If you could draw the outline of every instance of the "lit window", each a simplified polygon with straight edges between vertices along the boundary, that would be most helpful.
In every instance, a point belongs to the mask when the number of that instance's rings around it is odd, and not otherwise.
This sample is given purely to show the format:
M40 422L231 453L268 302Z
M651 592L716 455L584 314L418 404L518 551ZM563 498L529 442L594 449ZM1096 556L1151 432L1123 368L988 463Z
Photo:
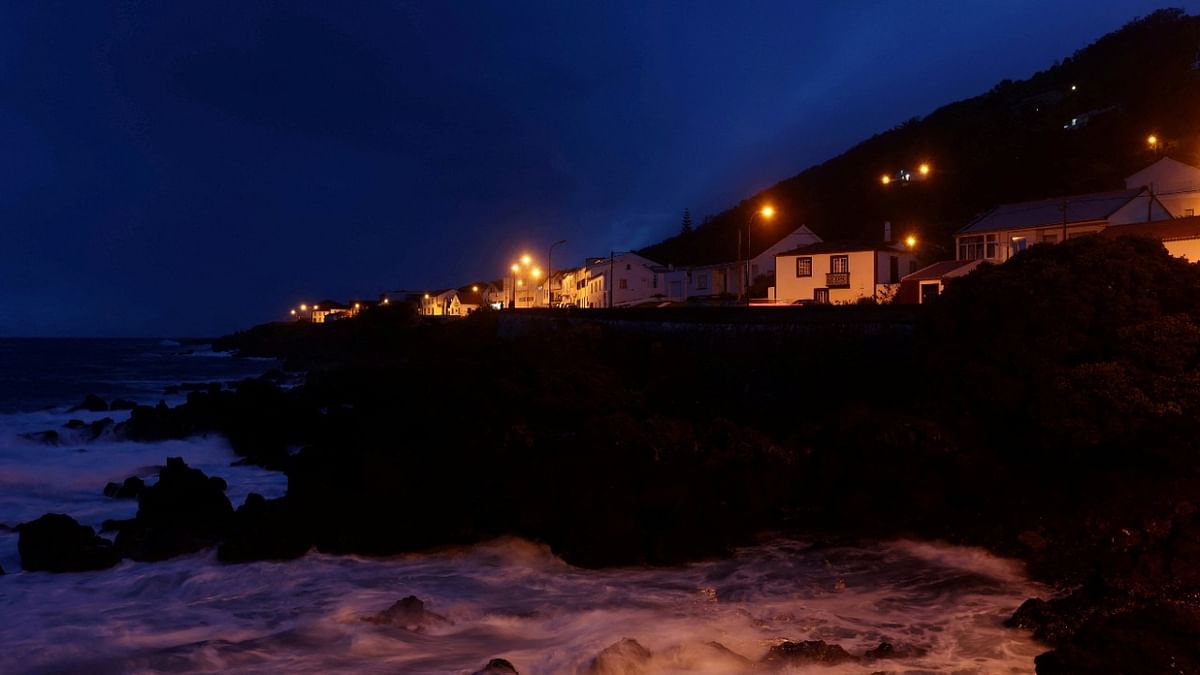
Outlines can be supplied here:
M796 261L796 277L812 277L812 257L799 257Z
M836 255L830 257L830 273L848 273L848 255Z

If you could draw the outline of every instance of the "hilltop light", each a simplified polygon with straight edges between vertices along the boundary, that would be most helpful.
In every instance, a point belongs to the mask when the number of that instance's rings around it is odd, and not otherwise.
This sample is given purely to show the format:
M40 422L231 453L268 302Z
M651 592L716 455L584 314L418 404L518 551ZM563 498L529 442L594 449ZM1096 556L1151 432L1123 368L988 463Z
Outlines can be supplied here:
M1156 135L1152 134L1147 137L1147 144L1151 147L1155 147L1158 143L1158 139Z
M295 309L290 310L290 315L294 316L298 313L297 312Z
M315 305L313 307L314 312L315 311L319 310L319 306Z
M431 296L427 293L425 293L424 296L425 299L429 299L430 297Z
M301 304L300 306L300 310L303 311L307 311L308 308L306 304Z
M881 183L884 185L888 185L891 181L891 177L887 175L883 175L881 179Z
M915 247L917 241L916 236L910 235L906 237L905 242L906 246L911 249Z
M930 165L927 163L922 163L919 167L919 173L923 176L927 176L930 172Z
M385 297L381 303L386 305L390 303L390 299Z
M472 288L472 292L478 292L478 286L473 285Z
M360 303L355 302L357 303L354 303L354 308L356 309L360 309L361 306Z
M772 218L775 214L775 210L772 206L768 205L762 208L760 212L762 216L766 218Z

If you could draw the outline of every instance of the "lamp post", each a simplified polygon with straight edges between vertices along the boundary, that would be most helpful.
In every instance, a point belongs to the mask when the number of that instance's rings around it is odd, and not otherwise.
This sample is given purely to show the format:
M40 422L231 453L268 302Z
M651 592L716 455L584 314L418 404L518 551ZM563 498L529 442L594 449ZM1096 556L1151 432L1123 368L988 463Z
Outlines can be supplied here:
M509 309L515 309L517 296L516 291L516 286L517 274L520 268L518 264L514 263L511 267L511 299L509 305Z
M548 308L552 306L552 288L553 278L552 255L554 248L562 244L566 244L566 239L555 242L548 248L547 265L547 295L547 306Z
M745 264L741 273L743 277L740 291L740 295L749 303L749 287L751 282L750 273L750 264L752 257L750 234L755 217L760 216L768 220L776 214L773 206L767 205L758 210L752 212L746 226L746 259ZM740 235L739 237L739 250L740 248Z

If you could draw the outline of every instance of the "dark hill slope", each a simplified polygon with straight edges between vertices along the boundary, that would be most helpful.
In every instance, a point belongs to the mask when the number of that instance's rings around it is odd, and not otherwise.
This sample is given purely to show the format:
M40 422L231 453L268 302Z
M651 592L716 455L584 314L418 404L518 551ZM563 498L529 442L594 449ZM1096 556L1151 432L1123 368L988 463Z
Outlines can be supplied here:
M756 223L755 253L782 234L804 223L826 239L881 237L883 221L892 221L897 236L911 232L948 248L951 234L975 215L999 203L1124 186L1122 178L1154 160L1158 154L1146 146L1147 134L1154 133L1167 144L1158 150L1186 162L1200 162L1200 71L1193 68L1200 46L1200 19L1169 8L1138 19L1025 81L1003 81L983 95L944 106L924 118L912 120L870 138L838 156L779 183L706 221L689 235L679 235L639 251L651 259L678 264L699 264L731 259L737 232L760 202L771 202L780 212L782 220L771 227L776 237L763 236ZM880 176L907 168L913 172L922 161L934 167L929 180L882 186ZM1079 128L1065 129L1065 124L1093 112Z

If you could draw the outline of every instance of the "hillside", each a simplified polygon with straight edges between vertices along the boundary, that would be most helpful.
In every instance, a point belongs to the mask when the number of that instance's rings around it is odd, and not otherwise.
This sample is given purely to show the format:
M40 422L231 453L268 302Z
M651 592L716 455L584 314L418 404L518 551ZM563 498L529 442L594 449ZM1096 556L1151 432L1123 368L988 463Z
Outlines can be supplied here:
M804 223L827 240L881 236L883 221L892 221L897 236L913 232L944 250L926 246L926 257L947 257L953 233L975 215L999 203L1120 187L1124 177L1166 153L1185 162L1200 162L1200 72L1194 66L1200 58L1200 19L1176 9L1164 9L1132 22L1025 81L1002 81L985 94L954 103L869 138L842 154L783 181L706 220L689 235L677 235L638 252L652 259L672 264L701 264L730 259L736 229L744 226L756 205L770 201L782 215L772 229L778 237ZM881 176L907 169L914 172L922 161L933 167L928 179L882 185ZM755 253L775 239L755 233ZM1155 151L1145 141L1152 132L1164 144ZM1076 128L1063 128L1074 119L1081 120Z

